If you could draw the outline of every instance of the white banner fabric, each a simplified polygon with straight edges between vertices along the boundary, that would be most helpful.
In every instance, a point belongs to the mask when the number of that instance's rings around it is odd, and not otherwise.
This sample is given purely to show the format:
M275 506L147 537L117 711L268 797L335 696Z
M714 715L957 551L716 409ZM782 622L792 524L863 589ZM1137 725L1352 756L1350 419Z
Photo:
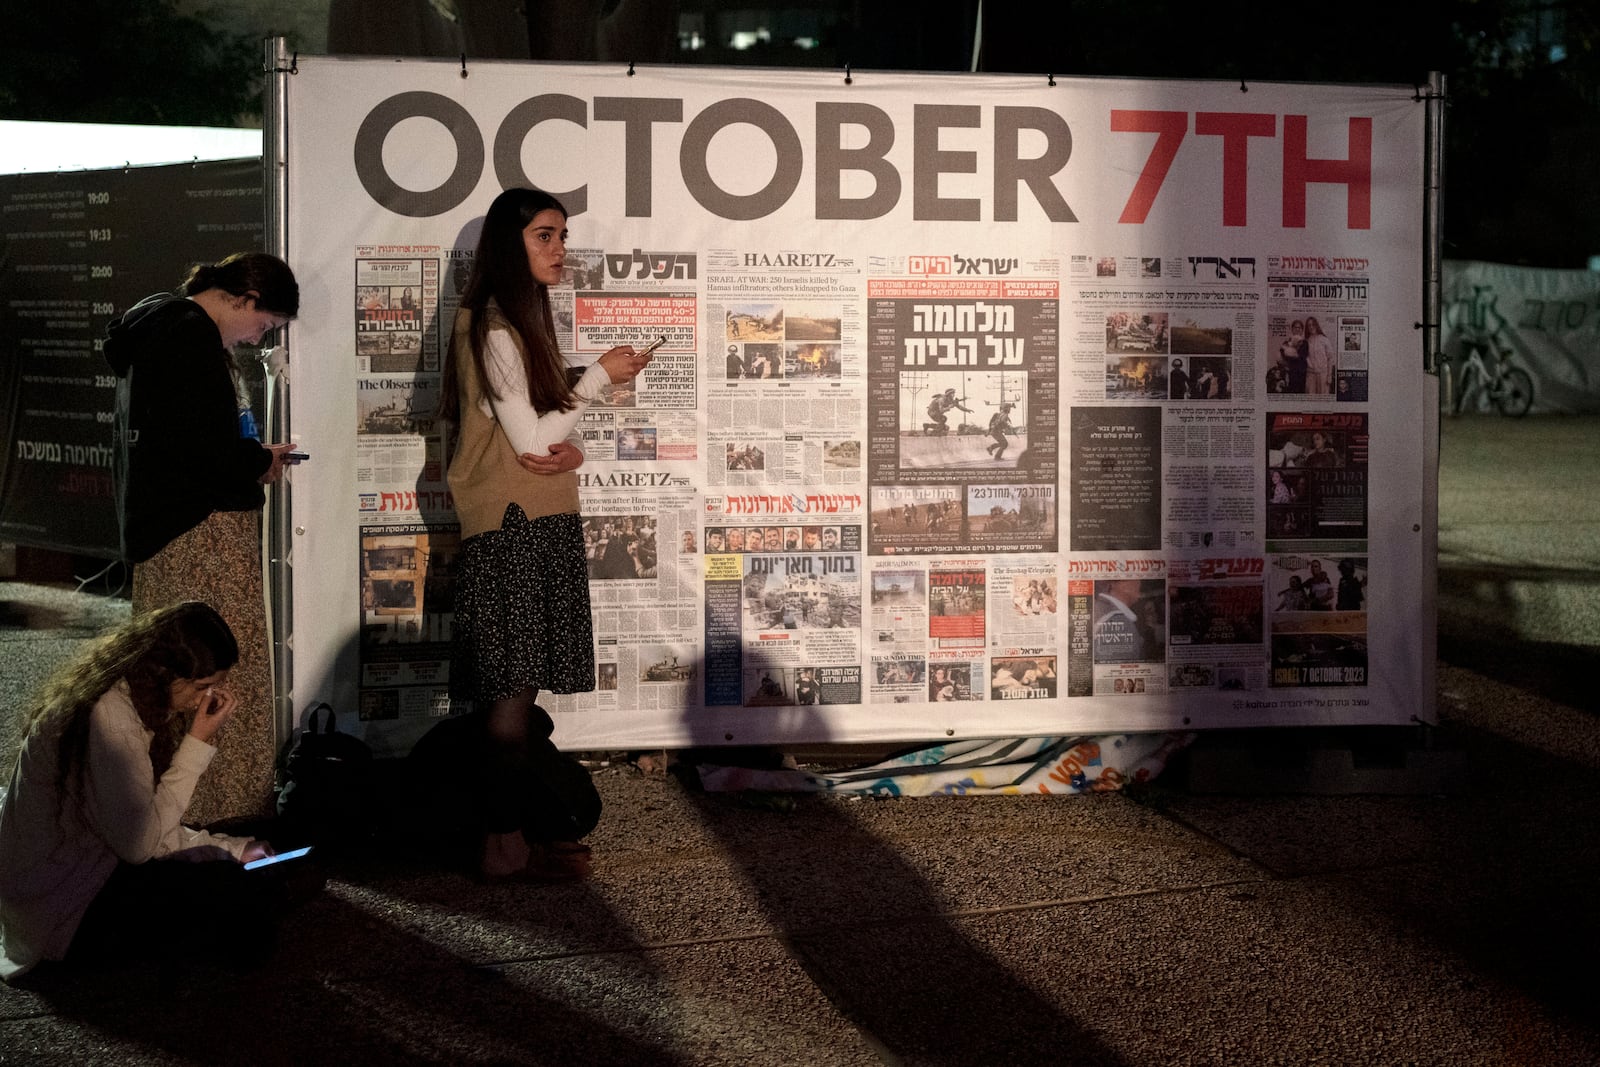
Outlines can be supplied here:
M444 346L484 210L502 187L528 183L558 194L569 208L568 283L553 291L563 351L584 364L614 344L667 337L648 373L584 416L583 504L597 645L595 692L545 700L566 749L1090 735L1274 724L1401 723L1432 717L1431 521L1424 500L1436 459L1436 400L1420 351L1424 103L1402 88L1098 79L495 63L300 57L287 93L288 252L305 294L291 337L291 434L314 458L292 471L293 704L358 708L365 737L382 753L401 752L448 707L450 599L458 540L433 409Z

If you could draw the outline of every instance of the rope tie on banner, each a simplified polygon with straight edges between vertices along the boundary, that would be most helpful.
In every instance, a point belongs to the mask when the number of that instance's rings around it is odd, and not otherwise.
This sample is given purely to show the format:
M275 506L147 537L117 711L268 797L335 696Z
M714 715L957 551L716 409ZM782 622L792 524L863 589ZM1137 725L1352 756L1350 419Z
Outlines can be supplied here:
M1054 77L1052 72L1052 74L1047 74L1047 86L1053 88L1056 84Z
M263 66L263 73L281 73L298 74L298 51L292 53L291 62L287 68L281 67Z
M850 64L846 63L844 70L844 84L851 85L853 81L851 74Z
M1414 85L1414 94L1412 98L1414 102L1419 102L1431 100L1446 100L1448 94L1431 92L1421 85Z
M460 76L463 80L469 77L469 72L467 68L466 58L464 53L460 53Z
M1246 93L1249 91L1245 81L1242 77L1241 79L1239 89L1241 93Z
M635 65L633 61L630 61L628 65L627 76L631 77L635 76Z

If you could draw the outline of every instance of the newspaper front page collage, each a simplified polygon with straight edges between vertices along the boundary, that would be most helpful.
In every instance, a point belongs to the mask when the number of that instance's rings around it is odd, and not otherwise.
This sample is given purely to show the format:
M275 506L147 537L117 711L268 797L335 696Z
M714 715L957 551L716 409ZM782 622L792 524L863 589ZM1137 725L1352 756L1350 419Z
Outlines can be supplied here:
M998 260L783 255L730 246L694 254L573 248L553 306L562 350L579 366L618 344L664 340L647 372L610 392L581 420L583 519L598 645L596 691L573 698L572 710L751 709L1029 701L1316 687L1360 688L1366 684L1368 279L1366 262L1263 254L1230 258L1092 256ZM371 720L447 715L452 582L459 537L444 476L442 429L434 414L441 362L471 253L440 246L356 247L354 304L361 529L361 717Z

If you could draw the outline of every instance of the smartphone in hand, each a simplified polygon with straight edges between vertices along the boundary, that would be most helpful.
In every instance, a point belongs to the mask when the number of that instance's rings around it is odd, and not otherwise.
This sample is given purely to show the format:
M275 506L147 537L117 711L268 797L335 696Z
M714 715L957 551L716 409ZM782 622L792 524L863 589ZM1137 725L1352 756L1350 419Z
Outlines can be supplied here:
M664 335L660 335L653 341L643 348L637 351L636 355L643 356L648 356L665 343L666 339Z
M243 865L245 870L253 870L305 856L311 852L313 846L304 847L290 850L248 862Z

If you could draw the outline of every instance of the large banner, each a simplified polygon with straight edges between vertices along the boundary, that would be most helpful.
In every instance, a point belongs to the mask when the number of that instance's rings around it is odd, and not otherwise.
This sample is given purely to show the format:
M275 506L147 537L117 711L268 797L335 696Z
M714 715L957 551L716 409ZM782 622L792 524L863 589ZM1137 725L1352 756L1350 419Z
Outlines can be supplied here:
M112 481L112 456L116 382L99 351L107 323L147 295L176 288L192 264L262 247L263 209L260 159L0 177L0 467L0 540L112 559L121 555Z
M1420 350L1424 107L1411 88L1221 83L819 72L301 58L287 89L288 250L306 297L291 335L293 435L315 458L293 471L294 703L359 707L364 733L382 751L400 751L448 707L452 577L460 546L433 412L444 347L484 210L502 187L529 183L557 193L571 210L567 281L555 293L558 332L571 362L588 363L613 344L667 337L652 367L585 415L582 492L597 645L596 691L546 700L566 748L1010 737L1273 724L1401 723L1432 716L1429 509L1436 401Z
M1462 410L1494 413L1498 407L1467 367L1474 354L1489 374L1502 360L1531 374L1533 385L1531 413L1577 414L1600 412L1600 275L1593 271L1545 269L1474 261L1446 261L1444 273L1445 300L1443 353L1452 368L1457 400Z

